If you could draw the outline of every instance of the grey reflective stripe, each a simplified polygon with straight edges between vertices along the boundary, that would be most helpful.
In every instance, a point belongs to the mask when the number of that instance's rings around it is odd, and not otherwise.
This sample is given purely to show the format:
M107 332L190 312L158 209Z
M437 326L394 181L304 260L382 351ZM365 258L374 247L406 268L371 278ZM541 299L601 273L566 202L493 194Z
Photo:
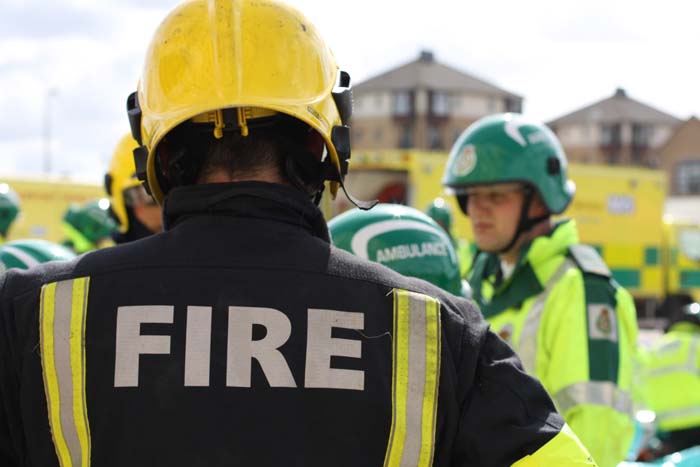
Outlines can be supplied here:
M410 295L409 300L409 340L410 344L409 351L408 374L408 396L406 406L406 437L401 466L418 466L421 444L421 431L424 393L425 387L426 349L425 301L423 297Z
M548 298L555 286L568 271L577 267L575 263L566 257L563 262L552 275L545 285L545 289L538 295L529 311L518 340L518 344L515 350L520 358L526 371L531 374L535 374L536 368L536 359L538 342L538 333L543 312Z
M42 372L47 400L49 423L59 464L63 467L88 467L90 463L90 437L85 394L85 332L89 278L80 278L43 285L41 293L39 326Z
M392 420L384 467L429 467L432 463L434 452L435 432L440 369L441 330L439 302L431 297L398 289L394 289L394 317L392 341L393 350L392 395Z
M73 394L73 381L71 367L70 334L71 330L70 326L71 322L73 281L64 281L57 284L56 293L54 332L55 363L60 397L60 417L63 434L74 466L81 466L81 451L74 419Z
M10 245L5 245L3 248L4 251L11 254L15 256L15 258L19 260L24 263L27 268L40 264L41 263L29 254L22 250Z
M674 373L687 373L696 374L700 373L700 368L698 368L697 359L698 347L700 344L700 338L693 336L689 344L687 361L683 364L662 367L651 370L647 373L651 377L659 377Z
M633 404L630 395L611 382L603 381L589 381L583 382L575 383L564 388L555 394L553 398L560 413L565 416L568 411L578 405L585 404L600 405L610 407L616 411L627 415L631 415L633 410Z
M659 422L672 420L675 419L687 417L700 417L700 407L689 407L687 408L682 408L664 411L656 414L657 418Z

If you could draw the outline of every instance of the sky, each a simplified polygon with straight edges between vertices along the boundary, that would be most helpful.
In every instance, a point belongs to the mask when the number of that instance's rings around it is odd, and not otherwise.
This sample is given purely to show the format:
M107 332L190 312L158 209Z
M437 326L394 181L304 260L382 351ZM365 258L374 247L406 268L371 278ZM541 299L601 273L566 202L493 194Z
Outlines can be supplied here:
M689 0L642 1L636 0L516 0L462 1L434 0L427 2L376 0L289 0L313 22L333 50L341 68L349 71L355 84L416 58L422 49L434 51L436 60L477 76L524 97L524 113L545 122L611 95L617 87L625 88L629 96L683 119L700 115L700 26L700 2ZM169 0L0 0L0 178L44 174L100 182L119 138L129 130L124 107L127 95L136 89L146 48L158 24L179 1Z

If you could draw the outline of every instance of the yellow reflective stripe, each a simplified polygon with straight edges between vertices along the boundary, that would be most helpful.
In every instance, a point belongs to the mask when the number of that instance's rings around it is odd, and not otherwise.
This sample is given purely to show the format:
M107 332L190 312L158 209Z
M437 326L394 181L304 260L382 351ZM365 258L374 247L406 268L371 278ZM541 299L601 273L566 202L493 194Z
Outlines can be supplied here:
M441 337L440 306L435 299L419 294L401 290L394 290L393 361L392 386L392 425L384 465L388 467L427 467L432 465L434 449L440 362Z
M392 424L385 462L385 467L400 467L406 434L406 403L408 387L409 329L409 309L408 296L405 291L394 290L393 347L392 408Z
M43 286L41 291L40 310L40 341L42 368L51 431L59 462L61 466L71 466L72 463L66 442L61 428L60 411L60 398L57 375L55 366L54 347L54 333L55 301L56 283L52 283Z
M437 409L437 398L439 385L441 346L440 304L435 300L429 298L426 309L426 361L425 384L425 394L423 404L422 433L421 438L423 444L418 466L428 466L432 465Z
M89 278L79 278L45 285L42 289L40 310L40 343L42 358L42 369L49 412L49 422L59 463L63 467L89 467L91 446L85 394L85 331Z
M70 327L71 331L70 338L70 355L73 386L73 413L75 425L79 440L82 459L81 467L88 467L90 463L91 446L87 412L85 384L85 332L89 278L74 279L73 287L71 320Z

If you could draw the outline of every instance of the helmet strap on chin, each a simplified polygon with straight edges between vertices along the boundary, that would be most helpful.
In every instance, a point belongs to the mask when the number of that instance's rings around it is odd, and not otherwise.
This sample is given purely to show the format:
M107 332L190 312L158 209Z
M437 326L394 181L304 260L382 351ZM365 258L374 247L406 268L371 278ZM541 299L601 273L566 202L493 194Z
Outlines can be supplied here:
M528 215L529 211L535 196L535 191L531 186L526 186L524 190L524 199L520 214L517 228L512 238L508 244L497 252L499 254L503 254L511 250L522 236L529 231L536 225L549 218L549 213L544 214L536 217L530 218Z

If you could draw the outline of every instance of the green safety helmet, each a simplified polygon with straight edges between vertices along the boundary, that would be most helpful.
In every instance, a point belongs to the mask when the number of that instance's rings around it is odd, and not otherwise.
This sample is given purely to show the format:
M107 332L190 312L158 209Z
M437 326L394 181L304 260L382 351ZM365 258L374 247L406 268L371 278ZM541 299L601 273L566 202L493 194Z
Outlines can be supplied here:
M0 269L9 269L13 268L26 269L38 264L50 261L67 260L74 258L75 254L63 246L43 240L32 239L30 240L18 240L6 243L0 246Z
M110 203L108 199L103 198L98 200L88 202L82 206L71 204L63 217L63 229L68 241L76 251L80 253L94 249L100 241L111 238L112 233L116 230L117 226L114 220L110 214Z
M452 224L452 214L450 209L445 200L440 197L436 197L433 201L426 209L425 213L444 229L450 235Z
M396 204L379 204L369 211L354 209L333 218L328 224L332 240L334 245L355 255L384 265L404 275L423 279L453 294L466 296L467 292L460 277L460 269L456 253L450 239L441 227L425 214L413 208Z
M10 227L16 218L20 211L20 205L19 198L15 192L5 183L0 183L0 236L6 237Z
M460 135L451 150L443 179L443 185L452 189L458 197L460 208L466 213L466 197L464 189L472 186L513 182L521 182L531 186L540 194L550 213L557 214L563 212L570 203L575 193L575 184L566 176L567 160L564 152L554 133L544 124L527 119L519 114L508 113L485 117L475 122Z

